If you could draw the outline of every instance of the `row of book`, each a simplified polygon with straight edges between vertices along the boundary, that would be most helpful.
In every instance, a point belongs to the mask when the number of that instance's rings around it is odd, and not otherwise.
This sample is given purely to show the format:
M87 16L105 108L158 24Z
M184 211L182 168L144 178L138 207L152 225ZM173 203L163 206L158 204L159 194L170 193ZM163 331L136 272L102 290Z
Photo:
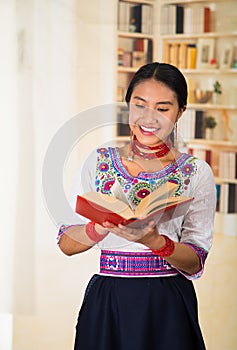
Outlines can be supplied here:
M186 6L171 4L162 7L161 20L161 30L163 35L185 34L206 33L211 31L211 11L210 7L206 6L201 6L198 4L190 6Z
M227 179L237 179L237 154L236 152L228 151L221 151L219 154L219 177Z
M147 63L148 63L152 62L153 52L153 44L151 39L123 39L123 43L125 41L130 41L130 45L126 45L126 43L125 42L124 47L119 47L118 50L118 66L129 67L133 67L137 68Z
M182 69L195 69L197 66L197 47L196 43L176 42L167 42L167 40L164 44L164 62L174 65L179 68Z
M212 167L214 174L218 177L222 179L225 179L229 181L237 179L237 154L236 152L228 151L214 152L213 150L199 147L195 145L195 149L194 147L188 147L188 152L194 156L200 159L204 160Z
M148 4L134 4L126 2L120 1L118 3L118 30L126 32L134 32L148 34L152 34L153 30L153 7Z
M224 183L220 184L216 184L217 200L217 206L216 210L219 212L224 213L237 213L237 184L233 183Z
M204 110L187 109L179 120L178 125L178 130L179 138L182 139L201 139L205 137L204 121L205 115Z

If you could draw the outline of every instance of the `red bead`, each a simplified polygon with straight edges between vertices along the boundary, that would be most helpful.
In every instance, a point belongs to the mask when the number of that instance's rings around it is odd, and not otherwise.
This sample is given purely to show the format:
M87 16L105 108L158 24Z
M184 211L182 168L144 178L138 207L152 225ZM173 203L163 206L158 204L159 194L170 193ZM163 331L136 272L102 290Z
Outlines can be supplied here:
M165 245L161 248L157 250L152 250L152 252L156 255L160 256L161 257L166 257L172 255L174 251L175 247L174 241L172 240L168 237L164 235L162 235L165 239Z
M87 235L90 239L90 240L95 242L96 243L102 240L107 234L99 234L95 229L95 222L90 222L85 226L85 230Z

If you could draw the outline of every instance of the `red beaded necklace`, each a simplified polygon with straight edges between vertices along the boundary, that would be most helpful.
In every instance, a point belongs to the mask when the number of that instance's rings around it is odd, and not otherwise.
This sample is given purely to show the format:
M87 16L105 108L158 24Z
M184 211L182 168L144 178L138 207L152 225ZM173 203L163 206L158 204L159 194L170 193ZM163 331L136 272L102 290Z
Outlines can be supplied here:
M137 139L136 136L134 136L131 147L132 152L140 157L144 159L149 160L157 158L160 158L166 155L170 150L172 146L172 144L170 140L166 143L163 143L157 146L149 146L141 144ZM156 151L157 152L152 152L150 153L141 151L139 148L139 147L143 149Z

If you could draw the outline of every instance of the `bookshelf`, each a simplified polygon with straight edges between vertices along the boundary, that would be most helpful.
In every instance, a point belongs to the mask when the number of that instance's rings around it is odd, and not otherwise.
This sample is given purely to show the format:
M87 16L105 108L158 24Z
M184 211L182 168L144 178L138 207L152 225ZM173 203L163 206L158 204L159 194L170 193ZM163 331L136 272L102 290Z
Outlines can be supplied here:
M236 20L237 2L232 0L225 1L221 0L212 1L200 0L167 1L161 0L158 2L161 15L159 26L160 30L158 35L159 45L161 52L159 59L175 65L181 69L187 79L189 92L188 108L184 115L180 124L181 144L191 153L207 161L212 167L216 183L218 199L215 231L230 234L237 234L237 97L237 25ZM213 116L217 123L211 140L206 139L203 123L207 116ZM222 89L222 93L218 102L214 100L213 86L216 81L220 81ZM197 90L207 91L211 92L209 99L201 104L196 97ZM199 126L199 132L194 131Z
M162 54L159 58L180 68L186 76L189 84L189 89L190 103L195 103L194 92L198 88L212 90L215 80L220 80L223 88L222 103L227 105L231 105L235 103L237 85L232 81L237 78L237 27L236 22L237 4L234 0L220 1L191 0L187 1L168 1L158 0L161 15L160 22L160 46L162 50ZM228 91L230 79L234 92L230 95Z
M155 2L146 0L117 0L117 62L116 66L117 76L117 90L116 99L118 103L124 101L124 96L130 80L139 67L154 60L154 43L155 41L153 25L154 27L154 20L153 18Z
M213 169L219 197L219 203L221 198L222 204L218 207L216 223L217 231L229 234L237 231L237 205L235 205L235 212L228 212L228 197L231 197L233 203L233 190L235 194L235 200L237 204L237 175L232 166L236 167L237 141L237 28L236 20L237 6L236 0L160 0L150 1L118 0L117 5L117 60L116 64L117 80L117 94L116 98L118 102L124 101L124 95L129 82L137 68L144 63L156 60L173 64L180 68L187 80L189 92L188 108L182 119L186 130L179 126L179 132L183 133L182 142L187 151L191 152L208 161ZM134 31L129 28L131 17L128 13L133 6L148 7L151 12L145 16L150 25L142 31L141 27ZM213 116L217 123L211 140L207 140L202 126L202 136L195 137L194 130L194 122L196 114L201 115L202 123L207 116ZM219 101L214 100L213 86L216 81L220 82L222 90ZM199 101L196 96L198 90L211 92L209 99L204 103ZM127 129L122 128L117 132L118 142L126 142ZM117 120L123 122L126 118L126 108L120 106L117 115ZM136 51L140 52L142 59L133 64L133 55ZM230 161L232 165L231 177L219 169L228 168ZM231 191L231 196L227 193Z

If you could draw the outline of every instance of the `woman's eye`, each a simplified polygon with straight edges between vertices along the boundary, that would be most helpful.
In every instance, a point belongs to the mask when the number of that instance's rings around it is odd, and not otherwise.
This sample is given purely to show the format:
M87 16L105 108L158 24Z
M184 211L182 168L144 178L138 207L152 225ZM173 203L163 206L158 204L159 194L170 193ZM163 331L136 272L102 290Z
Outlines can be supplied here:
M134 105L138 108L141 108L142 109L146 107L144 105L136 104Z
M167 112L169 110L166 108L158 108L158 111L161 112Z

